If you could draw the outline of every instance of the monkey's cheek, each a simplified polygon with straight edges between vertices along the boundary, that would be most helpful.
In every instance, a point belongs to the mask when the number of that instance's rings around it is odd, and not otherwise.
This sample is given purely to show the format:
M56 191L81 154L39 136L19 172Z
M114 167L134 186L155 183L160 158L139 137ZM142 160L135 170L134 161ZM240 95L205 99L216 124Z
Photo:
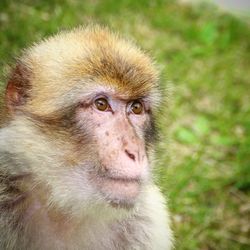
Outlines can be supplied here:
M109 179L102 182L101 187L101 191L108 200L111 201L119 203L122 202L131 202L135 201L139 194L140 190L140 183L137 181L133 181L115 180L111 180Z

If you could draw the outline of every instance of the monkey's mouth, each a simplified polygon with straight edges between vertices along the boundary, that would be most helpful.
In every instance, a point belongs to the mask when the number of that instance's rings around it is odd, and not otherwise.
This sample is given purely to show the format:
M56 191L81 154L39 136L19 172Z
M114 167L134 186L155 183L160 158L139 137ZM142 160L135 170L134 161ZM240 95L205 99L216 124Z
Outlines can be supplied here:
M106 176L107 177L101 177L99 182L98 187L101 192L106 200L113 206L131 207L135 202L139 194L141 185L141 180L138 178L115 177L110 177Z
M122 177L108 176L104 176L106 177L102 177L106 180L117 182L124 183L124 184L127 183L138 183L139 185L140 181L140 178L136 178Z

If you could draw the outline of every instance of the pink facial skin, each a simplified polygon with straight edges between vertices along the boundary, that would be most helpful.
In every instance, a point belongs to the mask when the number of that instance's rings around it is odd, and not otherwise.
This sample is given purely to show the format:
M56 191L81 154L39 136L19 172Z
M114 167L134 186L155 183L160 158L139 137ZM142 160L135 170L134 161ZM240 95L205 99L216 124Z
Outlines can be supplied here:
M149 172L148 159L146 153L144 135L143 129L150 118L147 109L147 104L143 99L135 100L127 100L116 95L110 91L102 91L97 93L89 100L83 103L79 108L77 112L77 119L80 125L88 124L91 128L91 134L93 135L95 148L100 164L96 175L91 177L92 184L99 190L106 199L112 203L133 202L139 194L141 185L148 179ZM100 98L107 101L108 107L104 110L99 110L95 100L100 100ZM142 111L138 114L134 113L132 107L135 102L142 104Z

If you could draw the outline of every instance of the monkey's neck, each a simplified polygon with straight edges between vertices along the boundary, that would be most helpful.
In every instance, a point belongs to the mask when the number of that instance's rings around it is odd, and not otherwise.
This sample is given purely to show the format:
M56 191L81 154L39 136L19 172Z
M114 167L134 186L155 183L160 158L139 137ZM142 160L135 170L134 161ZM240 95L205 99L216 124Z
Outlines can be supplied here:
M23 222L26 228L25 231L28 235L27 238L32 238L32 242L38 242L44 246L44 249L70 249L70 246L74 245L78 249L82 249L82 245L86 249L102 249L101 245L95 248L91 245L85 245L90 243L96 242L95 238L98 233L98 240L103 244L107 241L115 241L116 234L120 234L120 229L115 230L115 233L111 233L119 222L123 223L123 219L118 220L117 218L111 220L107 223L107 218L99 216L94 217L87 215L83 215L81 219L73 217L58 210L46 208L39 199L32 199L26 209L23 218ZM110 238L106 237L110 234ZM87 238L89 242L86 242ZM97 244L102 244L100 243L94 243Z

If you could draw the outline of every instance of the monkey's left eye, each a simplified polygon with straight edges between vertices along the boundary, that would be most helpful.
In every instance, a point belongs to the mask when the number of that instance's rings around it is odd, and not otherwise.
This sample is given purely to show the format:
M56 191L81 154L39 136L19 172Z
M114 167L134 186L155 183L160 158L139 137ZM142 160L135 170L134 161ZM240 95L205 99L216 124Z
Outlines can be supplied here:
M108 101L104 98L99 98L97 99L96 99L94 103L96 108L101 111L107 111L109 107Z
M142 113L144 109L143 104L140 102L142 101L136 100L134 101L133 101L130 107L130 109L134 114L138 115Z

